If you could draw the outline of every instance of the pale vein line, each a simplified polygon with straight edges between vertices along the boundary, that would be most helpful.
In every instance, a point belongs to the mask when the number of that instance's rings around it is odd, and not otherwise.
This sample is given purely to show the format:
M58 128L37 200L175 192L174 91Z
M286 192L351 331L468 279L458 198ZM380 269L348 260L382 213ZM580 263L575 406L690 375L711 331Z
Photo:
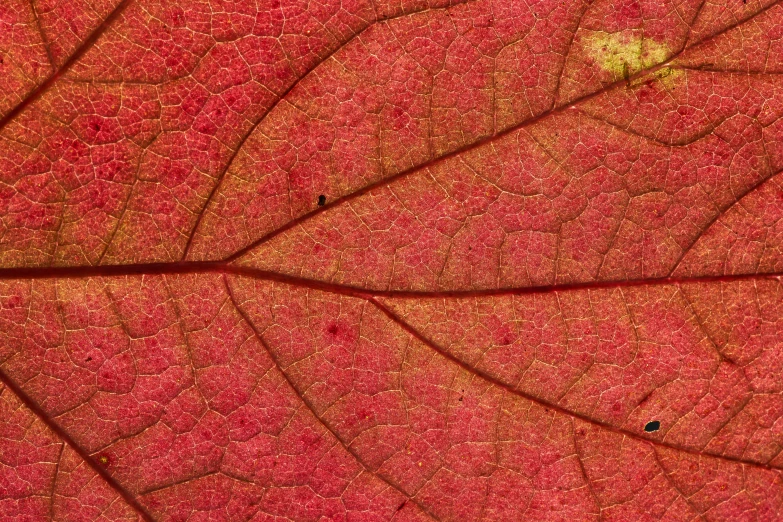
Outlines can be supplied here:
M273 352L264 340L254 324L247 314L239 305L236 300L232 289L224 274L223 281L229 296L229 300L245 322L254 334L256 338L266 351L274 363L276 367L290 388L297 396L313 416L335 439L361 466L365 472L379 479L419 508L424 513L434 520L439 520L436 516L396 485L383 476L370 470L361 457L347 444L342 439L332 427L317 414L315 409L312 405L299 391L281 365Z
M4 371L0 369L0 382L19 398L24 405L31 411L51 430L63 441L71 447L93 471L97 473L118 495L146 521L153 522L153 518L131 493L121 486L111 474L94 460L89 453L76 443L67 432L51 420L44 410L15 383Z
M757 462L721 455L709 454L663 442L651 440L635 433L566 409L558 405L516 389L484 372L471 366L444 350L398 316L394 312L372 297L365 298L372 303L389 318L405 331L440 355L469 373L480 377L506 391L573 419L577 419L629 438L657 446L701 457L715 458L723 461L742 464L761 469L780 472L778 468Z

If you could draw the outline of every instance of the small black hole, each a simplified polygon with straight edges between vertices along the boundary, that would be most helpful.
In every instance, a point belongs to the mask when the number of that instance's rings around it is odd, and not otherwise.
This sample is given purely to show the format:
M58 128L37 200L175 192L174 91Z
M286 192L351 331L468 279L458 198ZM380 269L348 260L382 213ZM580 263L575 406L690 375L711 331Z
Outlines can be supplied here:
M660 422L658 421L651 421L646 424L644 428L645 432L654 432L659 430L660 428Z
M318 196L318 206L324 206L326 203L326 196L322 194Z

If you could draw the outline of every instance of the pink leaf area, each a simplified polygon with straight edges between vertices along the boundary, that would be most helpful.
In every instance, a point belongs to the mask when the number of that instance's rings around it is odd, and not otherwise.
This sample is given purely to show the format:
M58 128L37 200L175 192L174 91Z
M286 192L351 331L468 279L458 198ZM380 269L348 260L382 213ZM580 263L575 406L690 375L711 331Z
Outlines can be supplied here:
M0 9L0 519L12 521L443 522L498 521L779 521L783 513L783 5L770 0L197 0L5 0Z

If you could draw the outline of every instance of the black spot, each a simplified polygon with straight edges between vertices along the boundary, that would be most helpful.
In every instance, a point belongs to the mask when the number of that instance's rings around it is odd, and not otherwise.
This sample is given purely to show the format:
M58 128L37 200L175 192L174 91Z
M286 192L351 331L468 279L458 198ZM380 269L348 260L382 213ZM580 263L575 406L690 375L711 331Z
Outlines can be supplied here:
M660 421L651 421L646 424L644 428L645 432L654 432L659 430L660 428Z
M322 194L318 196L318 206L324 206L326 203L326 196Z
M89 355L86 359L87 362L91 361L92 359L91 355L90 357Z

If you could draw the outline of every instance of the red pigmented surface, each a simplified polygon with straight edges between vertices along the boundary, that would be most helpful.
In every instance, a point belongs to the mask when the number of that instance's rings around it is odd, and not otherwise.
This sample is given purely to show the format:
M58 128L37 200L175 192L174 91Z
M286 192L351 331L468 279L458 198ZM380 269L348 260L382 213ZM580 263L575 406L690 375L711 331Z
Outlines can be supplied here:
M0 462L0 518L12 520L440 521L499 520L783 520L783 86L783 11L777 2L604 0L326 1L191 2L7 1L0 9Z

